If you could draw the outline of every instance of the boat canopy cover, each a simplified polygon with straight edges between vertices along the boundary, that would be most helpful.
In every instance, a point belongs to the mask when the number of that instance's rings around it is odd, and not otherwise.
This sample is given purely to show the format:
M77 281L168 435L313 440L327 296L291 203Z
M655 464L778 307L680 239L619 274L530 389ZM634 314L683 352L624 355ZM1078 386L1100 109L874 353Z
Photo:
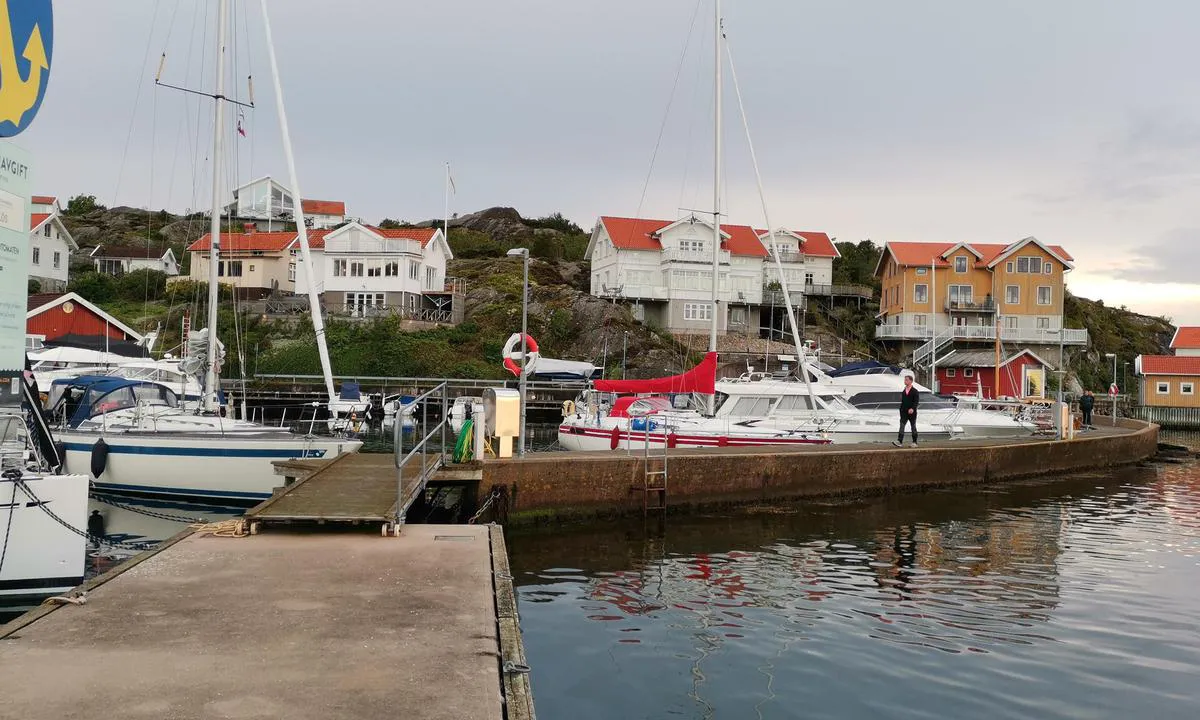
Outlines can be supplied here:
M626 394L647 393L687 393L714 394L717 364L717 353L709 351L701 363L687 372L669 377L640 380L597 380L594 384L597 391Z
M538 358L533 370L531 377L541 380L552 380L567 381L590 380L596 378L602 369L588 362L556 359L542 356Z
M70 427L76 427L85 420L107 412L136 406L140 403L175 407L178 403L176 396L170 389L158 383L107 376L92 376L86 375L74 378L54 380L51 392L52 414L57 417L66 417Z
M648 397L625 396L618 398L614 403L610 413L610 417L635 417L671 411L673 407L670 398L658 396Z
M831 377L836 377L855 374L863 374L868 370L884 369L889 373L898 375L901 371L899 367L872 360L863 361L848 363L834 370L825 372Z

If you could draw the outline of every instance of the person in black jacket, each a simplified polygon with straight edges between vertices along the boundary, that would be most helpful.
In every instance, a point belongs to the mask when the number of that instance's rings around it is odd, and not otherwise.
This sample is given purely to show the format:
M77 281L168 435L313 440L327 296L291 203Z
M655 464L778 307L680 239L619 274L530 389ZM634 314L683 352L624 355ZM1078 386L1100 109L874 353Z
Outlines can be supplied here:
M898 437L894 445L902 448L906 422L911 424L912 440L912 448L917 446L918 437L916 425L917 417L917 410L919 403L919 392L913 385L913 375L904 375L904 382L905 386L901 393L900 414L900 423Z
M1086 390L1084 394L1079 400L1079 404L1082 415L1082 424L1084 428L1090 428L1092 424L1092 414L1095 403L1095 398L1091 390Z

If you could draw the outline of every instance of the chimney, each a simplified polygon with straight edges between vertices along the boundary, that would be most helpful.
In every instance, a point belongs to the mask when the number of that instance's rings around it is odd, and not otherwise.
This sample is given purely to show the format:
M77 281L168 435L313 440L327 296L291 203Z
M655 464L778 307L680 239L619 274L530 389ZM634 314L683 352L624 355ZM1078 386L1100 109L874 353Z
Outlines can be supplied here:
M253 234L256 230L256 224L251 222L243 223L243 232L246 234Z

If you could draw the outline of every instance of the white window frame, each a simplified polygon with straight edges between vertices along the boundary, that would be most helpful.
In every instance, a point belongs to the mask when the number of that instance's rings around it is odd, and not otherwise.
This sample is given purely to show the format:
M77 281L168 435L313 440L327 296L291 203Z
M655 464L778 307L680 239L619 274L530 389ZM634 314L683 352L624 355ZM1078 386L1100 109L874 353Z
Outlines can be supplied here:
M40 248L35 245L32 249L32 264L36 265L40 265Z
M1005 285L1005 304L1010 305L1016 305L1020 304L1020 285ZM1015 299L1012 299L1011 291L1015 291Z
M1050 261L1043 261L1043 274L1048 275L1053 274L1053 267Z
M354 261L349 263L349 271L350 277L364 277L365 273L365 264L361 261Z
M974 303L973 292L973 285L949 285L947 291L947 299L952 303L964 303L969 305ZM963 289L966 289L966 297L964 297Z
M1049 306L1053 304L1052 286L1037 286L1037 306ZM1045 302L1042 301L1042 290L1046 291L1047 298Z
M1015 266L1014 262L1010 260L1006 262L1006 273L1013 274L1015 270Z
M916 273L918 276L925 275L927 274L928 270L929 269L924 267L921 267L917 268Z
M712 303L684 303L684 321L711 321L712 317Z
M918 327L926 327L928 323L927 322L927 314L914 314L913 317L914 325Z
M1004 317L1004 322L1003 329L1015 330L1019 328L1019 316L1009 315Z
M965 256L956 256L954 259L954 271L960 274L964 274L968 272L968 258Z
M61 251L54 251L53 255L52 262L54 268L61 268Z
M957 373L956 371L957 369L953 367L945 368L946 377L951 378L956 377Z
M974 369L969 367L964 368L963 376L966 378L970 378L974 376Z
M384 277L398 277L398 261L390 260L384 263Z
M1036 324L1038 329L1050 329L1051 322L1051 318L1048 316L1040 316L1036 318Z
M1170 394L1170 383L1167 381L1156 381L1156 394L1161 395L1166 395Z
M916 304L927 304L929 300L929 289L928 284L922 283L918 283L913 285L913 302Z
M1194 382L1180 382L1180 395L1195 395L1195 387Z
M335 259L333 262L333 275L336 277L344 277L348 276L348 261L344 259Z
M410 261L408 279L413 280L419 280L420 274L420 263L416 261Z

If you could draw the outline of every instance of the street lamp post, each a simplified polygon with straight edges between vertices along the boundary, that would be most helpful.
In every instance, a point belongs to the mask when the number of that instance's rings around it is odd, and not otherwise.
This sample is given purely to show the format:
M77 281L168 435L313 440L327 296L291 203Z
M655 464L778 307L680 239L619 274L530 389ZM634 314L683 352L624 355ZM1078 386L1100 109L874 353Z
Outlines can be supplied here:
M521 374L519 380L520 410L520 433L518 449L518 457L524 457L527 443L526 415L527 411L527 369L528 343L527 324L529 289L529 250L525 248L511 248L506 254L511 257L521 257L523 262L522 307L521 349L522 353L521 366Z
M627 345L628 331L623 331L622 363L622 373L621 377L623 381L626 377L626 367Z
M1111 391L1117 388L1117 355L1114 353L1106 353L1105 356L1112 359L1113 365L1112 387L1110 388L1110 392L1112 399L1112 425L1116 426L1117 404L1117 398L1116 393Z

